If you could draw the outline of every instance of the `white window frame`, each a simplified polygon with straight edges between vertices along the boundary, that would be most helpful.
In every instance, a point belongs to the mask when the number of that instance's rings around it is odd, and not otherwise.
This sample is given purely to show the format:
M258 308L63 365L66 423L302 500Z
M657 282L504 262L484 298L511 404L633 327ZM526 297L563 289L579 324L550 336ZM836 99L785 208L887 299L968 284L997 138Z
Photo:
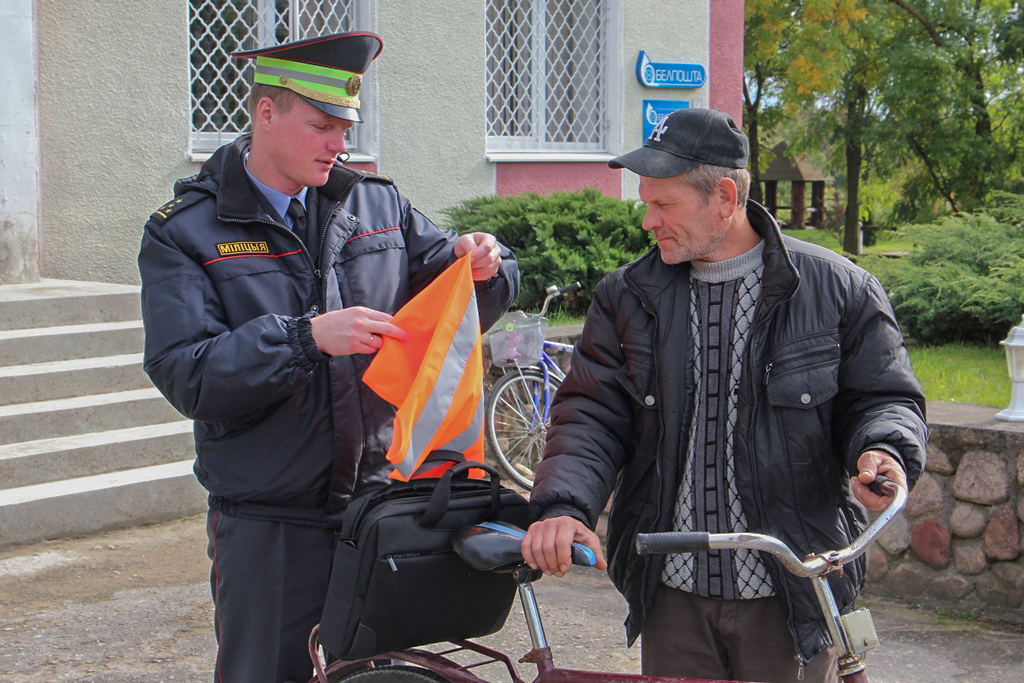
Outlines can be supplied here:
M362 122L353 126L346 138L349 149L349 160L359 162L373 162L377 158L379 121L378 110L377 68L375 62L364 78L360 94ZM197 105L191 87L197 76L189 64L189 137L188 154L190 161L205 162L218 147L231 141L248 128L247 124L242 131L231 129L216 131L196 131L193 122L193 113ZM257 25L257 41L260 46L273 45L275 41L272 28L275 22L275 0L247 0L250 7L264 18ZM371 0L353 0L352 30L371 30ZM301 6L305 3L331 4L331 0L287 0L289 23L289 41L301 38L298 22L290 18L299 17ZM188 25L190 46L192 42L191 26L194 16L194 0L189 5ZM243 76L251 87L252 82L251 65L247 65L243 70ZM204 6L218 0L197 0ZM238 107L244 110L245 104L244 100Z
M616 156L612 152L621 146L619 125L623 84L620 77L622 29L620 0L602 0L605 44L603 57L604 83L603 101L604 115L602 141L594 144L587 150L582 143L543 143L536 136L526 137L486 135L486 159L494 162L583 161L606 161ZM534 64L544 64L545 70L539 78L533 78L533 105L535 120L546 120L546 60L544 53L546 38L543 22L537 22L531 27L534 34L532 42ZM534 10L543 14L546 0L531 0ZM489 128L489 112L485 112L485 127ZM485 73L486 82L491 83L492 74Z

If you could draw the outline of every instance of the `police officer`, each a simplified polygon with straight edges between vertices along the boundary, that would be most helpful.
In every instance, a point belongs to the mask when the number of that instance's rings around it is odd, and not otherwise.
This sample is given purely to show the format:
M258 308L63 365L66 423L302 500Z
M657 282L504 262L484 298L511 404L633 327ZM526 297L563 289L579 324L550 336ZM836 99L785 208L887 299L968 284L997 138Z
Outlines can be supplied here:
M173 200L153 214L146 224L139 257L145 330L145 370L177 410L195 421L196 477L209 492L208 545L218 647L215 681L252 683L308 680L311 668L306 646L310 630L319 621L331 569L335 527L349 500L369 486L385 482L392 467L384 458L391 440L394 410L359 380L385 335L404 341L406 333L391 323L391 315L457 258L470 255L482 328L486 329L508 308L518 293L519 277L513 255L490 235L445 233L417 211L386 177L347 169L337 158L345 151L345 133L359 118L361 78L381 49L380 37L366 32L329 35L233 55L255 61L255 76L249 103L251 131L216 151L196 176L176 182Z

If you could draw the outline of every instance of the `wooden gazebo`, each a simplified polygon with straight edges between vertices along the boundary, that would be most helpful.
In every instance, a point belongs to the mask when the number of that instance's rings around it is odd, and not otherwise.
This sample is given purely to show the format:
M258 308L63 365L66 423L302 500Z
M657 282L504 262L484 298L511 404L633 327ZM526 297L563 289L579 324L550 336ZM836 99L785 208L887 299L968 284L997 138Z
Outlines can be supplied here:
M777 219L778 209L789 209L791 216L790 225L795 228L801 228L808 224L819 229L824 228L824 195L825 183L832 180L806 158L794 159L787 154L788 143L782 142L773 148L774 158L765 171L761 174L761 179L764 183L765 204L768 211ZM791 182L790 204L787 206L778 204L778 182ZM811 205L807 208L806 197L806 183L811 183ZM809 221L805 219L806 213L810 213Z

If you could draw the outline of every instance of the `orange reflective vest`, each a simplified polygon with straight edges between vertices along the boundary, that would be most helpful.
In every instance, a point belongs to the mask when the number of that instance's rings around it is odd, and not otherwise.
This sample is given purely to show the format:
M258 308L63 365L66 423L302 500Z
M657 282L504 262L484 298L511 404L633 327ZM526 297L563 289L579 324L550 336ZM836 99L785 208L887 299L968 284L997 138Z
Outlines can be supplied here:
M390 478L407 481L413 476L438 476L445 466L422 473L417 471L429 453L438 449L457 451L468 461L483 462L483 371L481 338L476 298L468 255L458 260L396 313L391 321L411 335L406 343L384 336L382 346L364 374L363 381L385 400L397 407L393 440L386 458L396 466Z

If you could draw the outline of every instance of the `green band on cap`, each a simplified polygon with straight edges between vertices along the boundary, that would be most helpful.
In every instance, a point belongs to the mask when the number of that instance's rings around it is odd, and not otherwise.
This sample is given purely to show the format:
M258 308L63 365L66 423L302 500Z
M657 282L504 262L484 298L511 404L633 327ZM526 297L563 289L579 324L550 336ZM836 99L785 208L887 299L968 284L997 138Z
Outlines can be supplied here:
M256 63L257 71L262 66L286 69L290 71L346 81L354 75L354 73L340 69L307 63L263 56L256 56Z
M360 108L358 94L361 83L361 75L349 71L289 60L258 56L256 60L254 79L255 83L287 88L305 97L322 102L356 109Z
M356 109L360 109L360 102L358 97L349 96L344 89L332 88L317 84L304 83L290 78L265 74L255 74L253 82L263 84L285 88L310 99L334 105ZM325 92L327 89L334 92Z

